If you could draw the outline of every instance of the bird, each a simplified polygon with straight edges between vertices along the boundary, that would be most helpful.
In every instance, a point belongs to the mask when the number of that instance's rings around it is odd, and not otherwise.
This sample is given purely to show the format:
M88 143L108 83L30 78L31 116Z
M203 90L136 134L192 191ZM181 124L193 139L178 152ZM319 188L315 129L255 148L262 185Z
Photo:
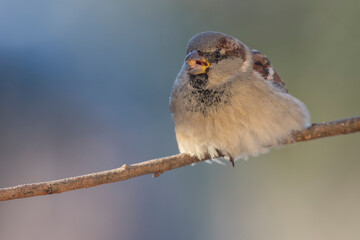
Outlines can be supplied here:
M180 153L186 153L201 160L209 159L228 158L234 168L235 160L243 159L265 153L271 148L280 146L284 142L292 139L294 132L307 128L310 124L310 114L304 103L289 94L284 83L267 58L262 52L248 47L238 39L225 33L208 31L196 34L188 41L185 60L175 80L170 97L170 109L175 126L176 139Z

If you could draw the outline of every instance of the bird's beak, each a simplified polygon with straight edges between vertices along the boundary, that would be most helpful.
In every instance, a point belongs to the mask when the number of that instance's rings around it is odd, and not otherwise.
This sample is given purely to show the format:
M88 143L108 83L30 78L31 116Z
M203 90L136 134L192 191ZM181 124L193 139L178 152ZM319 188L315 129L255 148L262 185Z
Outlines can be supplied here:
M206 73L206 69L210 66L210 64L205 58L200 56L198 52L199 51L193 50L186 56L185 60L188 64L189 65L188 72L189 74L196 75L204 73Z

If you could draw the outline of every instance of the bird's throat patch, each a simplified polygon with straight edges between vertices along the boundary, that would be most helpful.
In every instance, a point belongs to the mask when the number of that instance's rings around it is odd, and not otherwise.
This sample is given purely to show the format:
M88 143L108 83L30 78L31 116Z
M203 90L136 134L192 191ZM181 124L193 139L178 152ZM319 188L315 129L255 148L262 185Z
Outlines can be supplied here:
M203 73L203 74L194 75L190 75L190 85L194 88L198 89L202 89L205 88L208 83L208 75L207 73Z

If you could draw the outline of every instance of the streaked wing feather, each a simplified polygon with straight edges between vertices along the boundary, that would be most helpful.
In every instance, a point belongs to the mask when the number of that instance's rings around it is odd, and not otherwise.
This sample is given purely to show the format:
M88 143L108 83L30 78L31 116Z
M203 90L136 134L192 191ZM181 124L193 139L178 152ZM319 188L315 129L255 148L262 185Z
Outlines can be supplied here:
M271 81L275 85L280 88L283 92L287 92L287 87L286 89L285 84L282 80L279 75L274 69L271 64L269 60L264 54L259 51L255 49L251 49L252 56L253 60L253 69L263 76L265 80Z

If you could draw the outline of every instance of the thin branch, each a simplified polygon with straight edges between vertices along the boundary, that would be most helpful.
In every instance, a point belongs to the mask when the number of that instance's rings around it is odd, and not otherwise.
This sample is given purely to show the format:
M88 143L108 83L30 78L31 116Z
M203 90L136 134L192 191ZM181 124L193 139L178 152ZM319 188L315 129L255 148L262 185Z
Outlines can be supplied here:
M0 189L0 201L44 195L59 193L85 188L93 187L98 185L121 181L148 174L152 174L156 177L165 172L173 169L178 168L202 161L207 160L207 159L200 160L195 157L190 156L186 154L177 154L172 156L147 161L135 164L127 165L126 164L119 168L111 170L73 177L53 181L19 185L14 187L4 188ZM331 122L317 123L304 130L294 134L294 140L285 143L283 145L298 142L311 140L326 137L352 133L360 131L360 116Z
M294 134L294 140L283 144L286 144L305 141L321 138L340 135L354 133L360 131L360 116L356 116L351 118L334 121L329 122L317 123L312 124L310 127Z

